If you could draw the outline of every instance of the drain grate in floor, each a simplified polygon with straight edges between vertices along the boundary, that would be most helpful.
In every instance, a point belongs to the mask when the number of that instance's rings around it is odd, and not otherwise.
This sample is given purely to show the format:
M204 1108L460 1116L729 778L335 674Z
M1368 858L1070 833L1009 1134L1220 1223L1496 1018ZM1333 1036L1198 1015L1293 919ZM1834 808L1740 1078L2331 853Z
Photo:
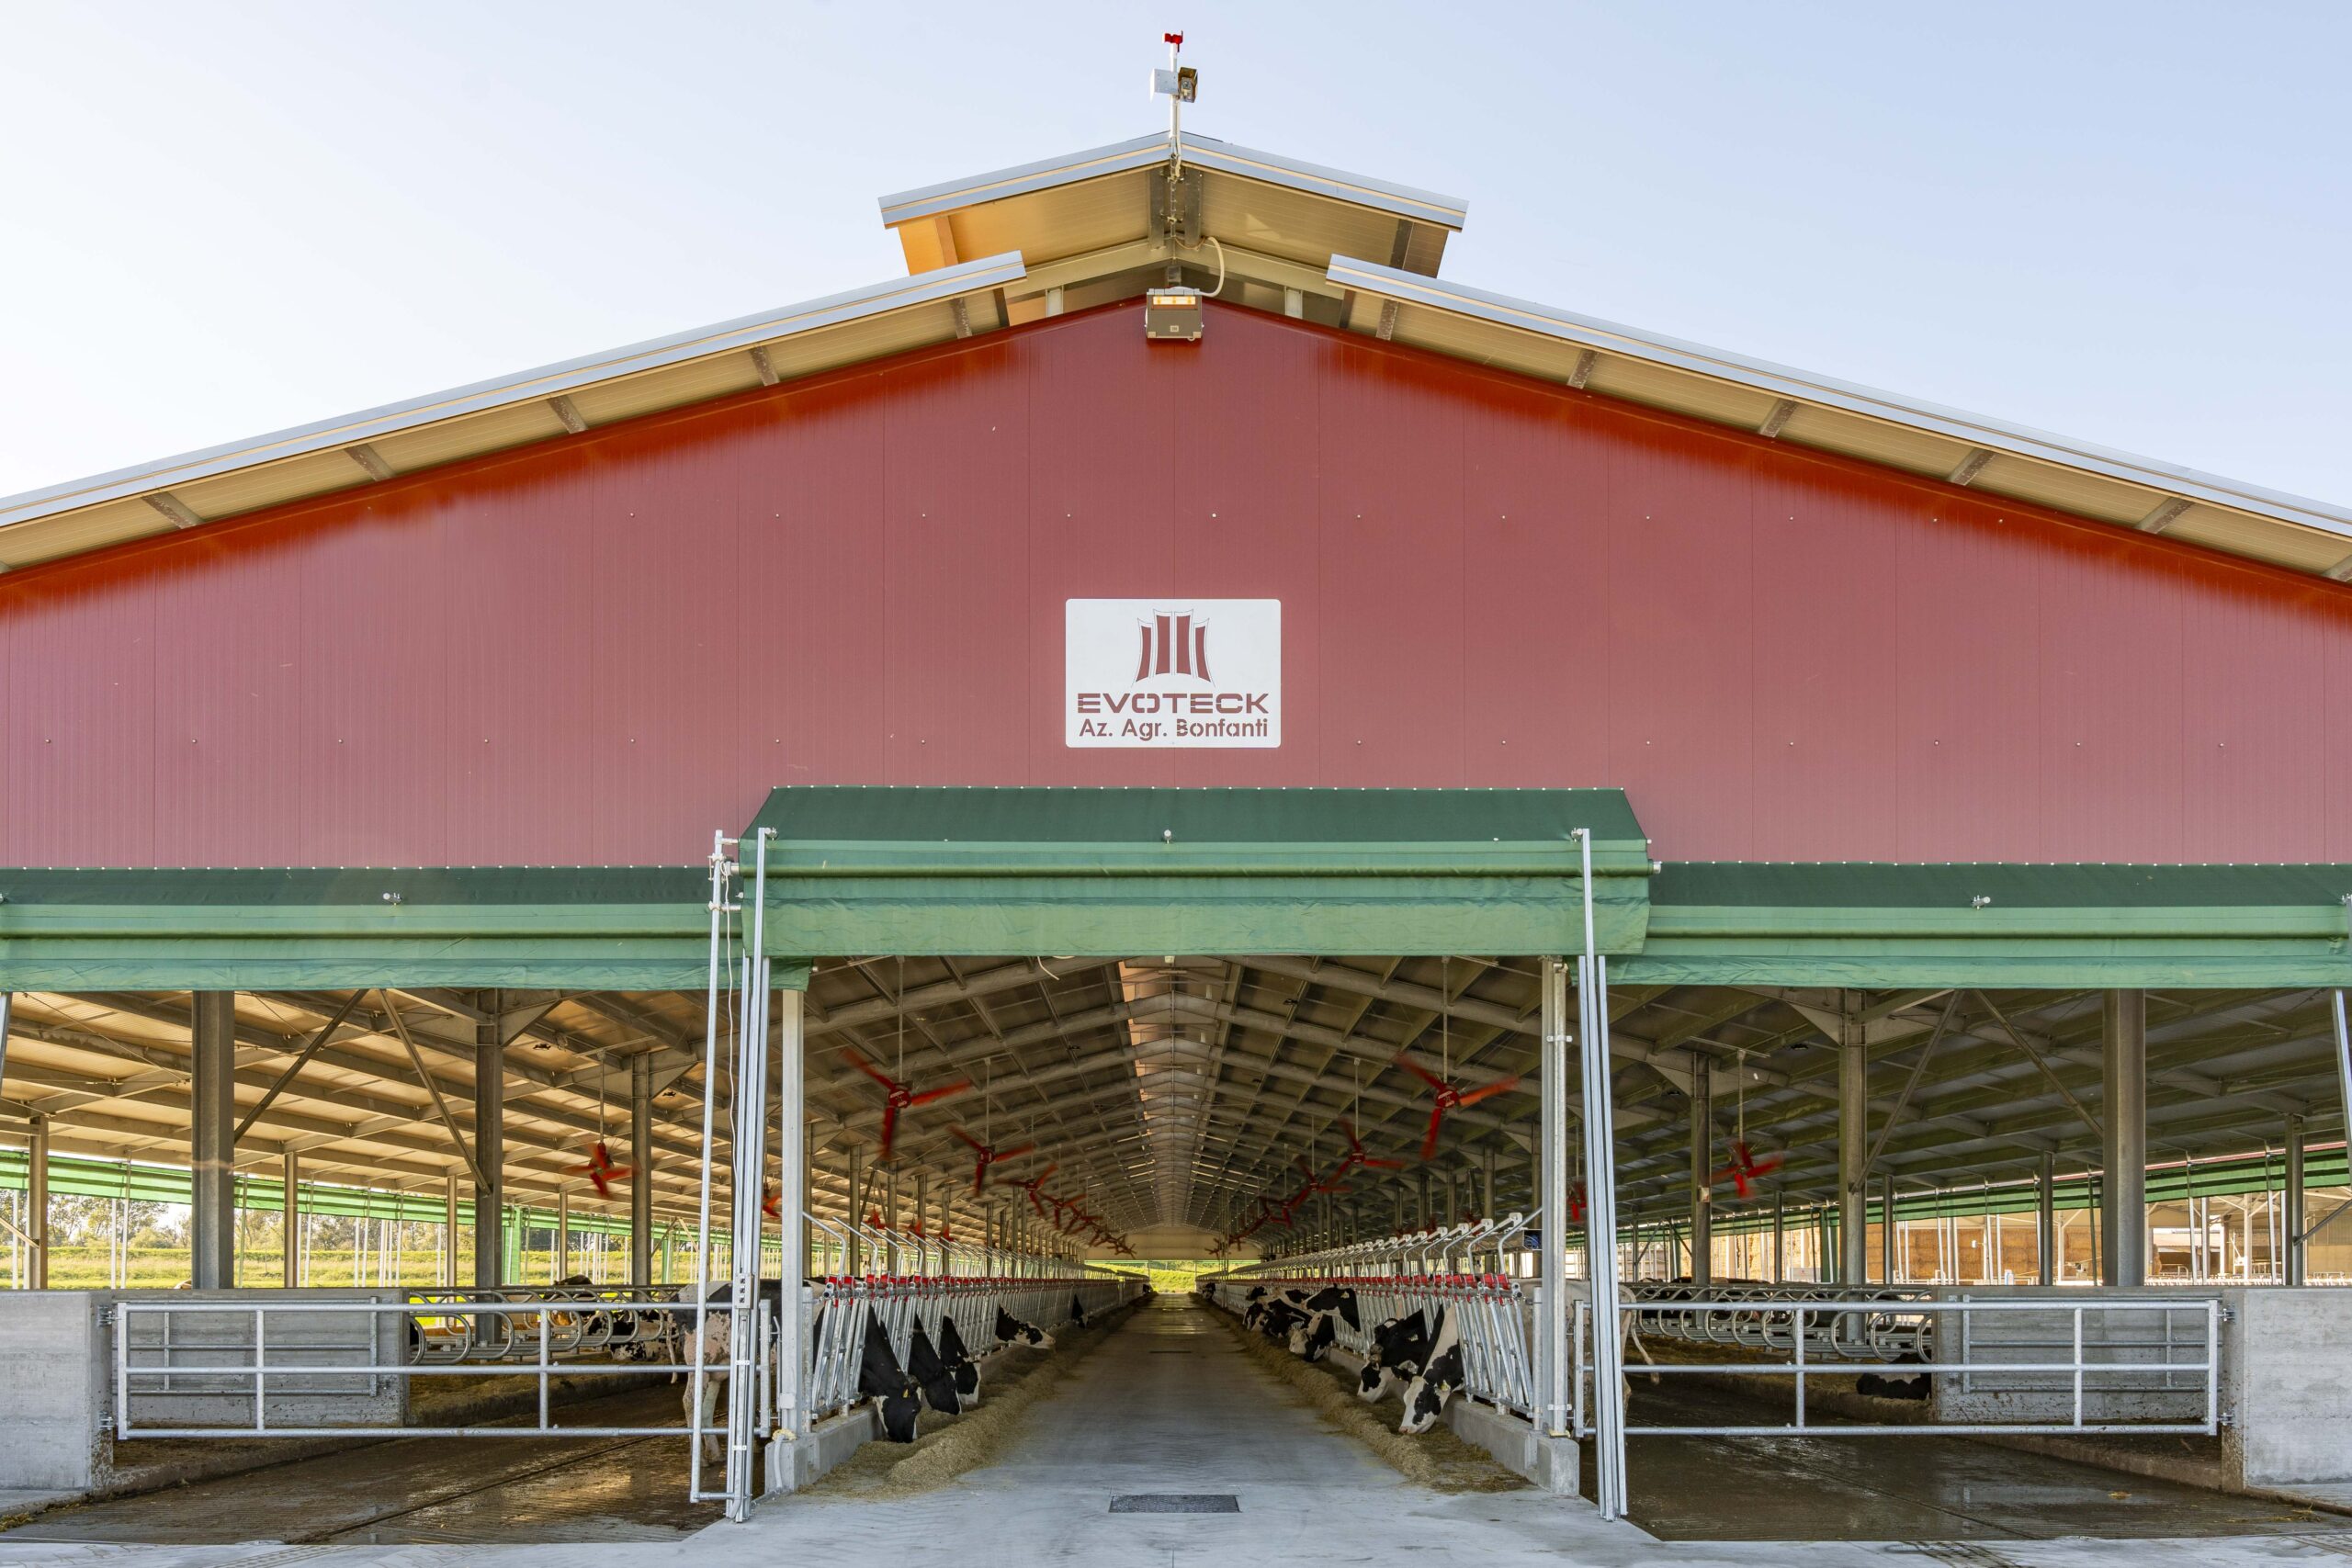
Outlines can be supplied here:
M1227 1494L1145 1494L1114 1495L1109 1506L1109 1513L1165 1514L1238 1514L1238 1495Z

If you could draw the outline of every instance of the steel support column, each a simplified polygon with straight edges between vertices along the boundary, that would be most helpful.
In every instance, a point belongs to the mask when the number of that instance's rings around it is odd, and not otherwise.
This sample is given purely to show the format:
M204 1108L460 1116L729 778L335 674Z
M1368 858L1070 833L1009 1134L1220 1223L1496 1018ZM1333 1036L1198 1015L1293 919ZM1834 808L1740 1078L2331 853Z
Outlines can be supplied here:
M2102 1284L2134 1288L2145 1284L2147 1237L2145 1190L2146 1146L2146 996L2143 990L2109 989L2103 994L2103 1095L2104 1235Z
M653 1060L651 1051L638 1053L630 1058L630 1246L628 1282L640 1287L652 1282L653 1201Z
M1785 1192L1776 1185L1773 1196L1771 1220L1772 1254L1770 1280L1775 1285L1786 1283L1785 1224Z
M442 1284L454 1290L460 1285L462 1277L459 1263L459 1245L458 1179L455 1172L445 1174L444 1188L445 1231L445 1253Z
M1868 1102L1867 1058L1860 995L1849 991L1841 996L1838 1071L1839 1111L1838 1126L1839 1182L1837 1278L1850 1286L1867 1283L1867 1218Z
M2038 1284L2047 1287L2057 1283L2059 1267L2055 1201L2055 1155L2045 1150L2040 1160L2037 1182Z
M282 1194L282 1286L291 1289L300 1285L300 1156L296 1148L289 1146L283 1151L281 1167Z
M1577 1043L1581 1055L1588 1257L1591 1311L1597 1503L1603 1518L1623 1517L1627 1506L1624 1403L1617 1396L1622 1386L1614 1129L1606 960L1597 950L1590 831L1578 828L1583 940L1577 976ZM1552 1377L1555 1405L1547 1427L1556 1433L1567 1431L1569 1381L1574 1375L1566 1337L1565 1249L1569 1186L1566 1155L1566 966L1555 958L1545 964L1544 1051L1546 1063L1544 1100L1550 1154L1546 1163L1550 1185L1544 1222L1548 1297L1554 1307Z
M1702 1287L1712 1284L1712 1104L1711 1065L1704 1054L1693 1050L1691 1056L1690 1151L1691 1193L1690 1227L1690 1276L1693 1285Z
M46 1291L49 1285L51 1232L49 1209L50 1122L47 1115L35 1111L30 1120L28 1175L28 1226L31 1235L29 1288Z
M503 1046L496 993L487 993L479 1004L484 1017L476 1026L473 1157L479 1175L474 1192L474 1285L492 1289L503 1284L504 1245L503 1158L503 1108L505 1083Z
M847 1203L847 1221L850 1228L845 1255L845 1272L854 1278L863 1272L863 1240L856 1227L863 1224L861 1184L864 1168L863 1151L859 1145L851 1145L846 1154ZM990 1213L989 1246L1008 1250L1003 1215L1000 1206Z
M569 1212L569 1187L559 1189L558 1194L549 1280L550 1283L560 1282L569 1277L571 1258Z
M1897 1227L1895 1219L1897 1196L1894 1176L1890 1172L1883 1176L1881 1186L1881 1281L1890 1284L1895 1282L1897 1272Z
M2290 1114L2286 1120L2284 1209L2285 1222L2280 1228L2286 1243L2282 1282L2292 1287L2306 1283L2307 1258L2304 1142L2303 1117Z
M192 996L191 1282L198 1290L225 1290L234 1286L234 1181L233 1177L235 993L228 991L200 991Z

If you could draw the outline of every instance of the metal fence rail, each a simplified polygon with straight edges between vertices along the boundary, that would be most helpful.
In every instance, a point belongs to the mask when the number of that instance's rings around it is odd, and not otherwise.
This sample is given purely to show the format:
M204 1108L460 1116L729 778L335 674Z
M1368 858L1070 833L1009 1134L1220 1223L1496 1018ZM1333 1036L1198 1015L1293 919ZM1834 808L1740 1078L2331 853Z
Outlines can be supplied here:
M114 1309L115 1437L119 1439L226 1438L650 1436L700 1435L699 1424L629 1427L557 1424L551 1417L551 1378L694 1371L690 1360L633 1361L570 1359L559 1348L569 1332L557 1323L580 1303L567 1296L535 1301L207 1303L122 1301ZM536 1420L528 1424L449 1427L413 1426L396 1420L359 1423L271 1422L269 1399L328 1398L357 1393L346 1380L405 1379L513 1376L520 1372L537 1378ZM495 1357L416 1356L414 1337L394 1336L394 1359L384 1359L385 1336L371 1328L387 1317L447 1325L462 1319L464 1341L499 1347ZM249 1417L240 1422L139 1423L136 1404L172 1396L246 1401ZM271 1332L271 1325L332 1317L360 1318L372 1325L368 1338L355 1343ZM657 1309L683 1324L672 1343L695 1343L704 1314L726 1311L724 1303L675 1303ZM184 1327L175 1344L173 1325L193 1319L217 1330L191 1342ZM219 1338L217 1331L250 1324L250 1337ZM152 1320L153 1331L142 1343L141 1320Z
M1686 1320L1680 1338L1786 1353L1786 1360L1650 1364L1644 1371L1659 1376L1785 1376L1793 1383L1792 1420L1774 1425L1626 1426L1627 1434L1730 1437L1971 1435L2025 1433L2212 1435L2220 1427L2221 1301L2153 1302L2144 1297L2076 1296L2063 1300L1880 1300L1876 1292L1862 1295L1743 1296L1704 1300L1644 1300L1624 1307L1626 1320ZM1955 1381L1961 1393L1983 1393L1982 1383L2022 1404L2050 1406L2052 1414L2005 1419L1890 1423L1812 1420L1808 1405L1809 1379L1850 1373L1857 1359L1886 1360L1869 1348L1904 1342L1920 1319L1929 1325L1916 1340L1927 1351L1901 1373ZM2170 1394L2200 1412L2194 1419L2091 1419L2087 1408L2095 1398ZM1577 1432L1587 1436L1587 1382L1593 1368L1590 1314L1577 1313ZM2161 1317L2159 1338L2132 1324L2152 1314ZM2175 1315L2188 1317L2193 1330L2185 1340L2175 1333ZM2014 1320L2026 1337L1984 1327ZM1959 1359L1937 1359L1936 1346L1956 1347ZM2039 1332L2034 1318L2054 1320L2058 1332ZM1823 1344L1842 1348L1825 1359Z

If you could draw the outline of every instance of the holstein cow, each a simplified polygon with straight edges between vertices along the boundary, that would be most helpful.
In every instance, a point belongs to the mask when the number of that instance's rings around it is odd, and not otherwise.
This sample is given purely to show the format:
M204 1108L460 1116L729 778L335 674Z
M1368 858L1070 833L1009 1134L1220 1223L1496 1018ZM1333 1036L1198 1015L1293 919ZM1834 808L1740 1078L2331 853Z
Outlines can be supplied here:
M1357 1393L1364 1401L1375 1403L1419 1373L1429 1356L1431 1337L1424 1313L1418 1309L1404 1318L1390 1318L1374 1328L1372 1352L1360 1373ZM1444 1324L1444 1308L1437 1309L1441 1329Z
M1464 1371L1455 1316L1449 1314L1443 1319L1430 1346L1428 1360L1405 1391L1403 1416L1398 1430L1405 1435L1420 1435L1435 1425L1449 1396L1464 1383Z
M942 1359L947 1365L960 1405L968 1408L978 1405L979 1395L980 1370L978 1362L973 1359L952 1317L943 1314L938 1348Z
M1920 1373L1891 1378L1866 1371L1857 1379L1856 1393L1868 1396L1911 1401L1925 1400L1929 1397L1931 1380L1929 1374ZM1894 1358L1893 1366L1917 1366L1926 1364L1917 1353L1905 1352Z
M1336 1341L1336 1320L1342 1321L1352 1330L1362 1327L1355 1293L1351 1289L1332 1284L1312 1294L1301 1304L1307 1316L1304 1324L1293 1325L1289 1348L1311 1363L1322 1359Z
M694 1340L694 1359L704 1364L700 1416L697 1424L694 1384L691 1373L682 1399L687 1423L705 1427L705 1458L717 1461L724 1451L719 1437L707 1430L716 1423L718 1400L729 1377L729 1362L732 1320L732 1283L721 1282L711 1287L704 1298L706 1303L730 1303L728 1308L703 1312L700 1328ZM780 1283L771 1279L758 1281L754 1304L780 1313L782 1295Z
M1035 1325L1012 1316L1006 1309L1000 1305L995 1329L997 1338L1007 1345L1020 1345L1037 1349L1051 1349L1054 1346L1053 1337Z
M912 1326L906 1371L911 1381L920 1387L933 1408L943 1415L959 1415L960 1404L953 1372L935 1347L920 1321Z
M860 1393L877 1400L887 1439L899 1443L914 1442L922 1403L922 1390L900 1366L878 1318L868 1317L862 1353L859 1384Z

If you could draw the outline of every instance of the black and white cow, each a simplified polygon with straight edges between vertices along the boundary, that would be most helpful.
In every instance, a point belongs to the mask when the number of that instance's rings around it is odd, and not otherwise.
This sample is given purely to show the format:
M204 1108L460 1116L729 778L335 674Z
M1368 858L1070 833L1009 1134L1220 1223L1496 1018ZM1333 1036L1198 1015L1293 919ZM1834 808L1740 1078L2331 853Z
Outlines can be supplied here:
M1303 1323L1294 1325L1289 1336L1289 1349L1311 1363L1321 1360L1336 1341L1337 1324L1343 1321L1351 1330L1362 1327L1354 1291L1334 1284L1327 1286L1306 1298L1300 1308L1306 1314Z
M1928 1374L1921 1373L1889 1378L1874 1372L1865 1372L1857 1379L1856 1392L1867 1396L1919 1402L1929 1397L1931 1380ZM1898 1366L1917 1366L1926 1364L1917 1353L1905 1352L1895 1357L1891 1364Z
M721 1458L724 1448L718 1436L708 1429L716 1424L718 1395L729 1379L732 1282L721 1282L710 1287L703 1299L706 1303L729 1303L729 1307L704 1311L699 1330L693 1337L694 1360L703 1363L700 1424L705 1429L704 1447L707 1460ZM755 1303L772 1316L781 1312L782 1296L780 1282L763 1279L756 1287ZM684 1412L690 1425L695 1423L696 1411L693 1378L688 1374L688 1383L683 1396Z
M960 1404L952 1370L938 1351L927 1331L919 1321L912 1327L905 1371L911 1382L918 1385L933 1410L950 1416L960 1414Z
M1055 1346L1052 1336L1034 1325L1013 1317L1001 1304L995 1327L996 1338L1009 1346L1020 1346L1039 1349L1051 1349Z
M1256 1329L1268 1306L1269 1292L1263 1285L1251 1286L1246 1296L1242 1319L1245 1328Z
M1357 1393L1364 1401L1375 1403L1419 1374L1428 1359L1430 1347L1430 1333L1425 1314L1419 1308L1405 1317L1387 1319L1374 1328L1372 1351L1359 1375ZM1445 1309L1439 1307L1438 1317L1442 1328Z
M859 1384L860 1393L877 1401L887 1439L898 1443L914 1442L922 1404L922 1388L899 1364L879 1319L868 1317L862 1352Z
M938 1347L942 1359L947 1364L960 1405L967 1409L977 1405L979 1398L980 1367L971 1356L952 1316L943 1314Z
M1403 1435L1422 1435L1437 1423L1447 1400L1464 1382L1464 1360L1455 1316L1448 1314L1440 1325L1430 1345L1427 1361L1404 1392L1404 1413L1398 1429Z

